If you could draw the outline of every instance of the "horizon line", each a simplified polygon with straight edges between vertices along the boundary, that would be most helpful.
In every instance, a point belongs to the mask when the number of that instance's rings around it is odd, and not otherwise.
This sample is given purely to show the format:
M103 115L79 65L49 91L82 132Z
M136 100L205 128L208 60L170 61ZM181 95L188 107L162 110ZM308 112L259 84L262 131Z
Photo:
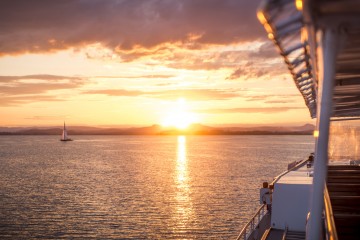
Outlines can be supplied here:
M250 123L228 123L220 124L222 123L217 124L197 123L193 123L188 126L197 125L201 125L211 127L218 127L216 128L225 127L266 127L264 126L271 127L291 127L309 125L315 125L314 123L308 122L296 122L292 123L256 123L258 124ZM167 128L158 123L154 123L152 124L107 124L99 125L93 124L95 125L76 124L72 125L67 123L67 127L81 127L104 128L127 128L140 127L161 126ZM0 128L40 128L59 127L64 124L60 124L58 125L0 125ZM171 127L173 126L168 126Z

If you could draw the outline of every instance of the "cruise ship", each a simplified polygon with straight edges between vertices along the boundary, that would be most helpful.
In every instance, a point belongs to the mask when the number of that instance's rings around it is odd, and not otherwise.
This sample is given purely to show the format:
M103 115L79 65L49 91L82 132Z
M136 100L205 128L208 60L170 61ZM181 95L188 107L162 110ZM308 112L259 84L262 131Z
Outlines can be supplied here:
M325 239L360 239L360 126L359 122L360 116L360 0L267 0L262 2L257 13L258 18L268 34L268 38L274 42L303 98L312 118L316 118L316 128L314 135L316 142L314 152L309 158L290 164L285 172L276 177L271 183L264 183L260 191L260 207L253 217L242 229L237 239L259 239L263 240L304 239L312 240Z

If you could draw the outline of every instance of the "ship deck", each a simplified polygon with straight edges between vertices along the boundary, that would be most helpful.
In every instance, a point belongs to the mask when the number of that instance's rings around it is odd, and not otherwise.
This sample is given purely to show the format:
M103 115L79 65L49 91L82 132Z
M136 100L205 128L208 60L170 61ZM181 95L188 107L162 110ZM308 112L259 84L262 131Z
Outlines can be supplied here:
M294 239L305 239L305 229L306 217L309 210L308 207L308 200L310 195L310 191L313 179L312 175L313 173L313 164L308 164L313 162L304 161L291 170L281 175L274 181L273 186L272 212L271 217L271 228L269 228L262 239L273 240L282 240L285 234L289 239L293 239L290 236L297 236Z
M304 160L291 169L278 176L270 185L270 189L272 189L272 204L269 213L261 221L259 227L255 228L264 233L260 235L262 240L305 239L305 231L309 207L310 195L312 187L313 177L313 161ZM332 162L328 167L327 191L330 201L325 197L325 205L331 205L330 212L326 211L326 215L331 217L323 224L328 225L329 223L334 225L333 230L337 232L339 239L357 239L360 233L360 165L349 165L349 162ZM255 236L254 232L250 234L248 240Z
M313 166L311 165L312 166L308 168L306 164L304 164L298 168L294 169L295 170L290 171L281 177L276 183L279 184L304 184L308 185L309 184L311 185L313 180L312 176L313 170Z
M304 194L304 191L309 193L313 179L312 176L313 170L312 166L308 168L306 164L303 164L279 177L274 184L273 201L273 208L271 218L271 227L265 233L262 239L267 240L296 239L305 239L305 229L301 229L297 228L297 224L301 223L305 226L305 215L309 210L307 207L302 210L301 202L308 206L308 194ZM360 166L356 166L337 162L328 166L328 173L327 186L330 196L332 211L331 215L334 217L336 230L340 239L358 239L360 228ZM296 222L294 216L300 221ZM293 212L295 208L297 213ZM281 225L282 221L285 224Z

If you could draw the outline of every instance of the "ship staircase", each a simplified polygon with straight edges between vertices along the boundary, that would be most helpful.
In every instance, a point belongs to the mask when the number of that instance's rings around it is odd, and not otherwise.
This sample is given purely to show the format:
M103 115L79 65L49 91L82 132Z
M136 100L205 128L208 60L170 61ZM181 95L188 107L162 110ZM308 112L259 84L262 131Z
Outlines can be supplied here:
M359 239L360 235L360 166L356 165L328 165L327 189L330 199L330 203L332 210L332 214L335 227L335 231L339 240L348 239Z
M305 240L305 232L289 231L287 231L286 234L283 239L286 240Z
M286 228L285 230L277 229L275 229L271 228L267 230L261 240L305 240L306 236L305 232L295 231L289 231L287 227Z
M286 226L282 236L281 239L282 240L304 240L306 239L306 235L305 232L299 231L295 231L289 230L287 226Z

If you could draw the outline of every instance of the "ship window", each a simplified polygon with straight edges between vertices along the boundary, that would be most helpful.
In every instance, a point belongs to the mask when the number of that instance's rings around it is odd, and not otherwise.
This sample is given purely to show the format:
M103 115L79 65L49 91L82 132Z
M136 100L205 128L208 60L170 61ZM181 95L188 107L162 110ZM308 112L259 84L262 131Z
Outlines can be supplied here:
M348 120L344 121L332 121L330 125L329 142L329 161L355 163L360 161L360 120Z

